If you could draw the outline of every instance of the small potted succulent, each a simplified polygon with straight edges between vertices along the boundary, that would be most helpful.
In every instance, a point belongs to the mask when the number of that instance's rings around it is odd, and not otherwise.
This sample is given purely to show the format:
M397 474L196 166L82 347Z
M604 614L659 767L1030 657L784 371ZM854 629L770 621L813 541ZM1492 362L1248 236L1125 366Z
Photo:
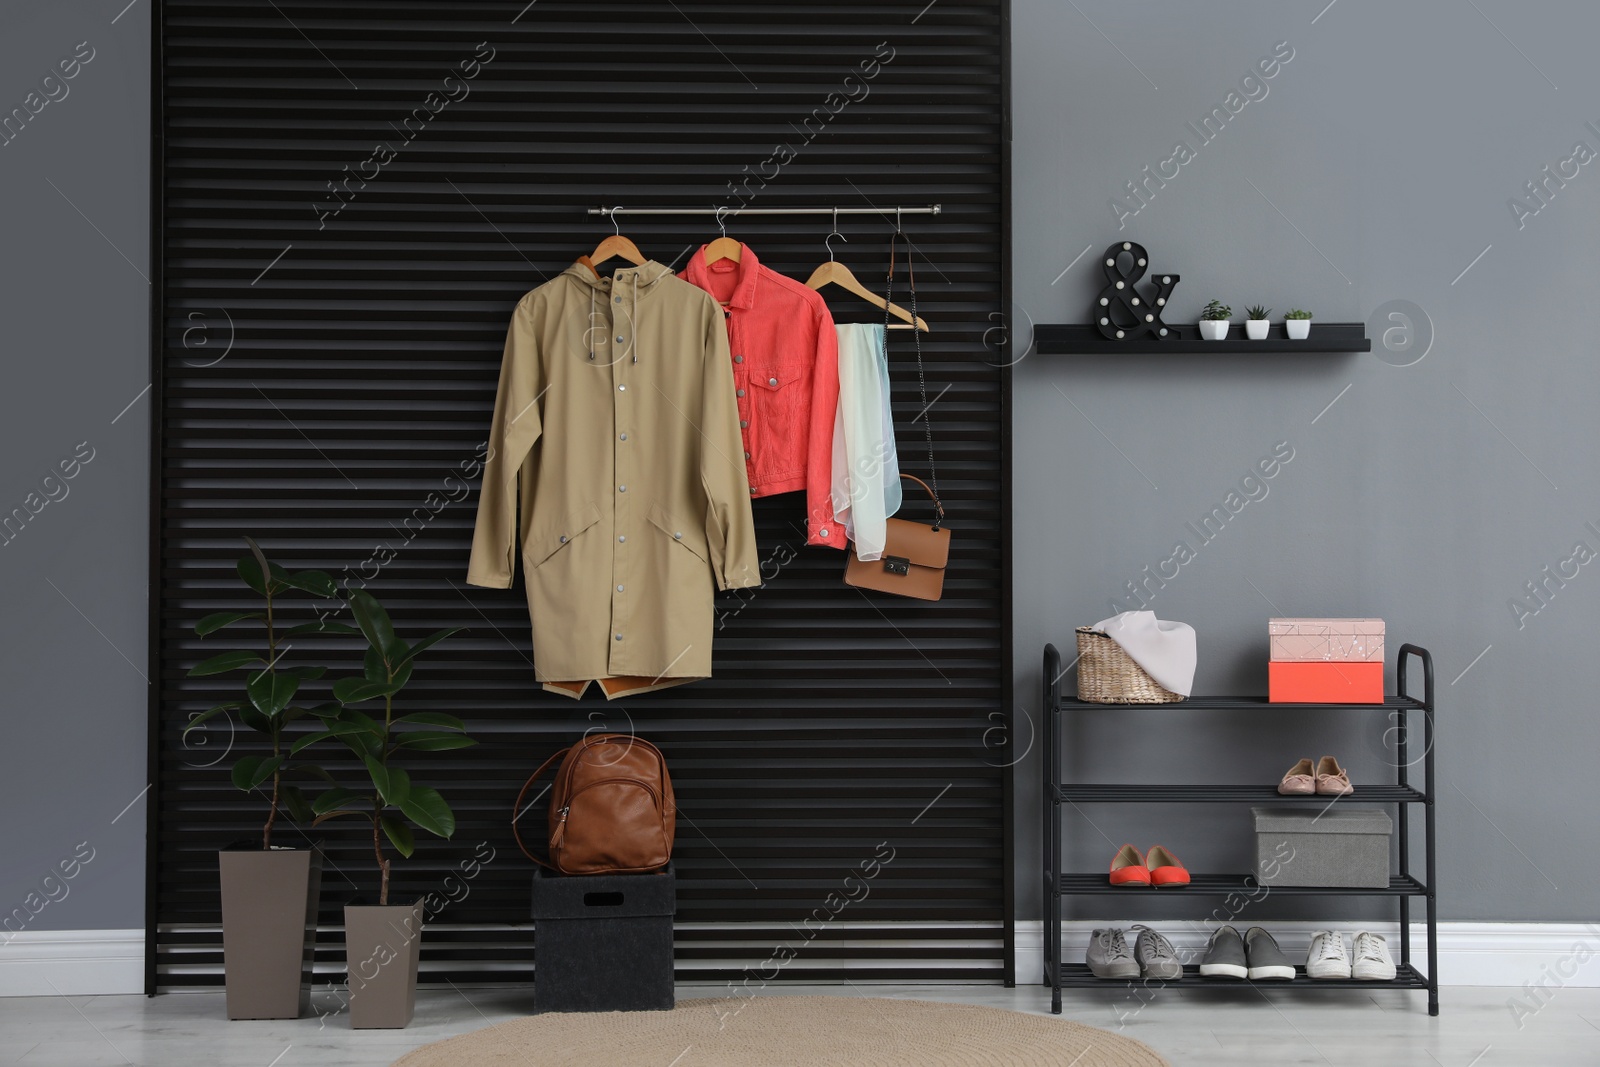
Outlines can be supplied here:
M1201 337L1206 340L1220 341L1226 338L1232 309L1214 298L1205 307L1201 313L1198 325Z
M1304 310L1295 309L1288 312L1285 316L1285 327L1289 338L1302 340L1308 337L1312 313Z
M1246 313L1247 317L1246 325L1247 337L1251 340L1261 340L1267 338L1270 326L1270 310L1260 305L1256 305L1249 308Z
M237 561L236 570L243 583L263 600L261 610L213 613L199 620L194 632L201 637L244 623L262 629L257 645L216 654L190 669L189 676L197 679L247 668L243 699L220 704L192 717L184 728L184 737L217 715L234 716L266 741L264 748L241 755L233 762L231 779L240 791L267 794L267 812L258 843L245 841L218 852L227 1014L230 1019L296 1019L308 1004L323 855L315 846L296 848L273 844L273 831L281 813L295 822L310 824L315 816L300 789L284 779L296 772L331 781L324 769L295 758L304 746L287 747L286 727L299 718L332 710L333 705L309 709L295 705L301 684L322 677L324 667L287 665L283 659L302 635L358 633L352 626L319 620L287 625L284 596L296 592L331 600L336 594L332 578L322 571L289 572L268 560L253 538L244 538L251 552Z
M348 593L352 613L368 643L362 676L338 679L332 687L340 708L322 718L324 731L298 740L295 751L326 738L338 738L365 770L357 789L334 786L315 800L316 823L344 816L356 816L367 825L380 879L376 903L355 900L345 907L346 943L352 1028L404 1028L414 1013L423 911L422 899L390 905L391 862L385 852L384 840L404 858L414 854L413 824L438 837L450 839L456 827L454 812L436 789L414 783L398 762L405 754L459 749L474 745L460 719L442 713L418 712L395 716L394 700L410 680L417 655L458 631L440 630L410 645L398 637L386 609L365 589ZM352 706L382 700L383 720L365 714Z

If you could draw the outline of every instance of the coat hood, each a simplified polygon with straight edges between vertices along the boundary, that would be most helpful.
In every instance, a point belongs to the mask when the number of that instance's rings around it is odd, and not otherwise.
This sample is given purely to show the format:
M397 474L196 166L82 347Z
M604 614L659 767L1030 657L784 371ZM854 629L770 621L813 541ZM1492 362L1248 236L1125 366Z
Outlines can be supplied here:
M631 288L636 285L642 293L665 277L673 276L670 267L650 259L640 266L626 265L619 267L608 277L598 276L592 267L582 259L563 270L563 275L571 278L588 288L601 292L610 292L614 286L626 286Z

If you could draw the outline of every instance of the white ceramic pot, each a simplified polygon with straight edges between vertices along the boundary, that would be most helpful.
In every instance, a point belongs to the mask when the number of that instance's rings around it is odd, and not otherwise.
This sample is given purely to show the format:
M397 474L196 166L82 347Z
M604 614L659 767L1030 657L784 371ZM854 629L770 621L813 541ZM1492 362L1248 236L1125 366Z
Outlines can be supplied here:
M1228 320L1217 320L1211 321L1203 320L1198 323L1201 339L1217 341L1225 339L1227 334L1230 323Z
M1290 339L1304 340L1308 337L1311 320L1307 319L1287 319L1285 323L1287 334Z
M1270 325L1270 319L1251 319L1246 321L1246 329L1248 338L1252 340L1261 340L1267 338Z

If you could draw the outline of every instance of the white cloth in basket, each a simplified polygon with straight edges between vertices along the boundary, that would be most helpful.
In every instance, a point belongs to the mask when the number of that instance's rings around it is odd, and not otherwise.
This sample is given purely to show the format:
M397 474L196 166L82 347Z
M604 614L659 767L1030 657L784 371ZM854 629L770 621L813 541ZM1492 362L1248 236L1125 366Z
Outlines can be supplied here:
M1195 630L1189 624L1158 620L1152 611L1127 611L1094 624L1093 628L1112 638L1156 682L1164 688L1183 697L1190 696L1197 660Z

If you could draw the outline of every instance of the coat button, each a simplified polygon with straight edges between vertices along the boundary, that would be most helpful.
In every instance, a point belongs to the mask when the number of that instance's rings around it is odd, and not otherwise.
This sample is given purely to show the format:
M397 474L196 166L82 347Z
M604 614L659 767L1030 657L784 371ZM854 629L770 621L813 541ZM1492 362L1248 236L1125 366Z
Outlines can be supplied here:
M749 451L745 451L744 456L747 460L751 458L751 454Z
M673 535L674 539L681 540L682 536L681 532L675 532Z
M825 528L820 531L820 537L826 538L830 536L830 530Z
M628 440L628 436L626 432L619 434L619 440L624 441Z
M778 380L774 377L768 379L768 385L775 388L778 384Z
M737 355L732 358L734 358L734 362L742 364L744 361L744 357L741 355Z
M620 304L623 302L622 298L618 295L615 299L615 303Z
M619 485L619 492L626 492L627 488L626 485Z
M615 640L619 642L623 640L623 635L620 633L618 633L613 636L615 636Z
M743 429L748 428L749 424L748 420L740 420L740 427Z
M569 538L565 535L561 535L559 538L559 543L566 544Z
M619 593L625 591L625 585L619 584L616 588Z
M746 394L744 389L740 389L735 392L738 398L744 398Z
M619 384L618 389L620 391L626 391L627 387L625 384Z
M619 543L626 543L626 535L619 535L618 539Z
M625 343L624 337L618 336L615 341L619 344Z

